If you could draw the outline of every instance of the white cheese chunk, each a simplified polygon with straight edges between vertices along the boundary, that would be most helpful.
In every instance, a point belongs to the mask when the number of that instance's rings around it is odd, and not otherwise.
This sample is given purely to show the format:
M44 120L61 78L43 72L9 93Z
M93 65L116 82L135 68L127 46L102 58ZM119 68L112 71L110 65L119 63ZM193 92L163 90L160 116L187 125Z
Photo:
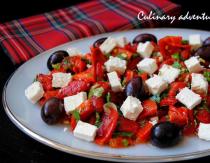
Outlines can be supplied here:
M186 66L189 71L189 72L194 73L192 72L196 73L199 72L203 70L203 68L200 64L198 57L192 57L187 60L185 61L184 62Z
M175 79L179 76L180 72L180 69L175 68L169 65L164 64L159 70L159 72L158 76L162 77L167 83L171 83L175 81Z
M192 73L191 76L192 77L191 84L191 88L194 92L199 93L204 93L206 94L208 90L208 83L204 76L202 74Z
M122 86L120 82L120 79L115 71L108 73L107 74L108 78L111 86L111 88L113 92L117 92L122 91Z
M88 123L80 121L79 120L73 132L73 135L78 138L83 140L91 142L92 141L94 141L96 135L97 127Z
M198 129L198 137L201 139L205 140L210 141L210 124L200 123Z
M137 51L140 55L142 58L149 58L151 55L154 49L154 47L151 42L147 41L148 42L142 43L140 42L137 47Z
M105 67L107 72L117 71L119 74L123 74L125 72L126 68L126 61L117 57L114 57L110 56L109 60L104 63Z
M202 99L201 99L200 95L195 93L188 88L186 87L184 88L176 95L176 99L187 107L188 109L192 109L199 104L200 104Z
M167 90L168 85L166 81L165 81L160 77L156 75L153 76L155 77L152 77L146 80L145 82L148 88L150 93L154 95L162 93L166 88Z
M25 95L30 102L34 104L40 100L43 96L44 95L44 91L41 83L37 81L33 83L29 86L27 88L25 91Z
M189 35L189 45L191 45L192 50L195 50L202 46L202 42L201 37L199 34L191 34L193 35Z
M117 46L118 46L123 48L127 43L128 45L128 42L126 38L127 37L118 37L116 38Z
M140 101L138 101L140 100L136 98L131 96L128 96L122 105L120 109L122 112L124 117L131 120L135 121L139 115L143 110L143 108Z
M99 49L100 47L101 52L105 53L106 54L111 52L117 45L117 43L115 39L111 37L109 37L100 45Z
M66 87L70 81L71 81L72 77L70 73L63 73L59 72L57 73L53 73L52 76L53 77L52 80L52 87L57 88Z
M80 50L76 48L71 47L67 49L67 54L68 52L69 56L77 56L82 54Z
M144 59L140 61L137 65L138 70L141 70L151 75L152 74L158 69L158 67L156 63L156 60L151 58L144 58Z
M64 108L67 114L69 114L73 111L81 104L85 101L87 100L87 93L85 92L81 92L77 94L76 95L70 96L64 98Z

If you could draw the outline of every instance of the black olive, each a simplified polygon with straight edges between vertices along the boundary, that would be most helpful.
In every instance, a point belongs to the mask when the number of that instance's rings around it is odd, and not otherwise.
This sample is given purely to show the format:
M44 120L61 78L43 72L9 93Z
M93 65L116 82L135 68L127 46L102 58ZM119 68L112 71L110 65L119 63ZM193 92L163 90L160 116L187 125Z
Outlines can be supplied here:
M148 96L148 92L143 81L141 77L136 77L132 79L131 79L126 86L124 90L126 96L132 96L137 98L141 100L146 98Z
M144 34L140 34L136 36L133 40L134 45L136 43L142 42L145 43L147 41L152 41L156 43L157 43L157 39L153 34L145 33Z
M204 67L209 68L210 58L210 45L205 45L207 46L203 46L197 49L194 54L196 56L198 56L204 60L203 63L201 60L201 63Z
M182 137L182 131L180 127L173 123L169 122L162 122L160 123L159 123L154 126L153 125L151 136L151 143L156 146L163 148L164 147L168 147L173 146L179 143Z
M107 38L108 37L105 37L101 38L97 40L93 43L93 47L99 47Z
M41 110L41 117L44 122L50 125L58 123L62 118L64 115L64 107L62 102L63 101L57 98L53 97L46 101L46 102L43 106Z
M53 65L54 64L61 63L64 58L68 56L69 56L67 52L62 50L61 50L54 52L49 58L47 62L47 66L49 70L53 70L52 64Z
M203 43L203 46L210 45L210 37L209 37L205 39Z

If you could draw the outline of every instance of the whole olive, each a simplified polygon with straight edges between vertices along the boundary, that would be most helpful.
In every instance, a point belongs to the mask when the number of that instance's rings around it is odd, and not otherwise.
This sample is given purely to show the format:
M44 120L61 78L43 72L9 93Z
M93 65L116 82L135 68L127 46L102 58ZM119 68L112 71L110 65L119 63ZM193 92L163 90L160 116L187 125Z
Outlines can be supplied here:
M62 101L60 99L53 97L46 101L46 102L43 106L41 110L41 117L44 122L50 125L58 123L62 118L64 115L64 107Z
M53 70L52 64L53 65L54 64L61 63L64 58L68 56L69 56L67 52L62 50L61 50L54 52L49 58L47 62L47 66L49 70Z
M97 40L93 43L93 47L99 47L107 38L108 37L105 37L101 38Z
M159 123L154 126L153 125L151 136L151 143L156 146L163 148L164 147L169 147L178 144L182 137L182 132L180 127L173 123L169 122L163 122Z
M148 92L143 81L141 77L136 77L132 79L131 79L126 86L124 90L126 96L132 96L137 98L141 100L146 98L148 96Z
M205 39L203 43L203 46L210 45L210 37L209 37Z
M133 43L136 43L143 42L143 43L147 41L152 41L156 43L157 43L157 39L153 34L145 33L144 34L140 34L136 36L133 40Z
M203 46L197 49L194 54L195 56L199 56L200 58L204 59L204 61L200 63L204 66L204 67L209 68L210 58L210 45L205 45L207 46Z

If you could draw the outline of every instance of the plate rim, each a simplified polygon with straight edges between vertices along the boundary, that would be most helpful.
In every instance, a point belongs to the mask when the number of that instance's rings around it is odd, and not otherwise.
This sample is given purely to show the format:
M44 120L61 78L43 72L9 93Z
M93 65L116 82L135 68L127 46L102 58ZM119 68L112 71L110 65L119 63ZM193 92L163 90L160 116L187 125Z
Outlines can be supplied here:
M8 79L5 84L3 88L2 95L2 102L4 110L11 121L23 132L27 135L39 142L45 145L58 150L71 154L79 156L106 161L114 161L121 162L119 161L132 162L162 162L177 161L193 159L203 157L210 155L210 149L194 152L183 154L174 155L160 156L132 156L126 155L108 154L97 152L91 152L86 150L78 149L65 145L59 143L49 139L46 137L40 135L26 126L20 122L12 112L10 108L7 103L6 96L6 94L7 86L10 80L13 76L19 69L30 61L42 55L42 54L52 50L56 48L58 48L70 43L68 42L47 50L30 59L24 63L13 72ZM79 39L70 42L78 42L80 41L100 36L107 35L114 33L121 33L130 31L147 30L168 30L166 29L173 30L177 29L182 30L188 30L204 32L210 32L210 31L185 28L146 28L142 29L137 29L122 31L118 31L100 34L89 37Z

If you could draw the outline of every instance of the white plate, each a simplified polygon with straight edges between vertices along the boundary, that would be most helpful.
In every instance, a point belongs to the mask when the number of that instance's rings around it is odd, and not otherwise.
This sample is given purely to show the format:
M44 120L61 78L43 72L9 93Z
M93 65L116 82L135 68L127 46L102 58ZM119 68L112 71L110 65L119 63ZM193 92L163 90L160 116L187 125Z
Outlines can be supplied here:
M150 143L137 145L132 147L121 149L114 149L104 146L99 146L93 143L86 142L73 137L72 133L64 129L66 126L61 125L51 126L46 125L41 119L40 114L40 109L38 105L33 105L25 98L24 93L25 88L32 83L37 73L47 73L48 71L46 65L48 57L56 50L64 50L68 47L75 47L80 49L84 53L89 51L89 47L93 42L99 38L110 35L114 37L117 36L126 36L131 41L137 34L144 33L151 33L160 38L169 35L179 35L187 39L189 34L197 33L201 35L203 39L210 36L210 32L204 31L184 29L160 28L158 29L142 29L123 32L119 32L104 34L92 37L71 42L49 50L37 56L25 63L15 71L5 86L3 93L3 102L6 113L15 125L21 130L33 138L42 143L59 150L69 153L85 157L93 158L95 159L130 162L155 162L182 160L196 158L210 155L210 142L203 141L195 137L187 137L178 145L174 147L165 149L160 149L151 145Z

